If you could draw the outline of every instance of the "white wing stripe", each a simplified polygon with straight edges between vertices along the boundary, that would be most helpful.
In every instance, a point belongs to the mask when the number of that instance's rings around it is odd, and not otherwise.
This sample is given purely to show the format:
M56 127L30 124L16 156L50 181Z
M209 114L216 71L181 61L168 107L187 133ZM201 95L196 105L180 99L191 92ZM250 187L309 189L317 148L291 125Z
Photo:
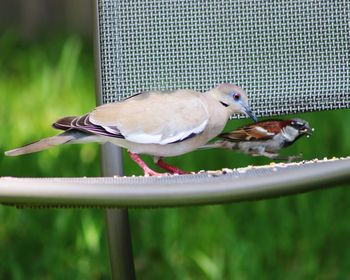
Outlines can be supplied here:
M191 130L182 132L178 134L171 137L169 137L165 139L161 139L160 143L158 144L166 144L175 142L180 141L186 138L192 134L200 134L205 128L207 126L208 120L205 120L204 122L197 127Z
M255 127L255 128L258 132L263 133L266 135L267 135L271 136L275 134L270 132L269 132L263 128L261 127Z
M141 133L134 133L130 135L125 136L126 140L138 143L147 144L159 144L163 145L183 140L192 134L199 134L204 131L204 130L208 123L208 120L205 120L204 122L197 127L193 129L186 131L180 132L174 135L163 139L162 135L158 134L156 135L152 135Z

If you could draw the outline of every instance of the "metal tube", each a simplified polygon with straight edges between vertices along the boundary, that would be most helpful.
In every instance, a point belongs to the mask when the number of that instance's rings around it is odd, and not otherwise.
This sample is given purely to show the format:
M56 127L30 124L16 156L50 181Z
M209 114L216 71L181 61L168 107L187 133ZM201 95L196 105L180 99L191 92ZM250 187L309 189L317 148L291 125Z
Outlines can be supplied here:
M110 259L110 264L112 275L112 279L135 279L134 266L132 252L131 237L127 209L121 210L107 210L106 213L108 244ZM101 148L101 166L102 176L123 175L122 162L122 153L121 149L110 144L104 144ZM95 70L96 76L95 80L96 84L96 96L97 104L99 105L103 103L102 92L102 83L100 67L101 67L100 52L99 19L99 0L92 0L93 7L94 25Z
M341 159L331 160L306 161L301 163L280 164L227 170L225 174L216 175L205 173L190 175L155 177L138 177L64 178L14 178L4 177L0 178L0 203L22 207L78 207L129 208L191 206L195 205L228 203L270 198L306 192L348 184L350 180L350 157Z
M135 279L134 265L133 261L131 237L128 216L128 209L110 209L106 211L107 232L108 240L108 244L110 259L110 264L112 275L112 279ZM120 148L108 143L101 146L101 159L102 175L105 176L122 175L123 171L122 164L122 152Z

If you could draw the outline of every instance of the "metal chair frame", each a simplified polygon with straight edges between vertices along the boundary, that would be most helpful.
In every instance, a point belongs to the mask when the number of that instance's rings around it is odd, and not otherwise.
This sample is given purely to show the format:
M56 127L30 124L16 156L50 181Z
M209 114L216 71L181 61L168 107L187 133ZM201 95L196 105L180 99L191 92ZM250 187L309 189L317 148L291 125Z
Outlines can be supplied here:
M248 200L269 198L309 191L346 184L350 178L350 158L345 158L334 160L328 160L233 170L214 174L203 173L194 175L174 176L163 178L123 178L122 155L121 149L109 144L101 146L101 160L102 178L0 178L0 203L22 207L98 207L107 208L106 213L107 230L109 243L110 262L113 279L135 279L128 214L128 207L161 207L225 203ZM346 83L342 92L338 95L326 94L324 98L319 93L315 93L313 103L301 103L307 98L302 96L296 100L287 99L277 95L269 96L252 96L253 104L262 99L268 108L258 107L258 115L265 116L326 109L350 108L350 94ZM92 0L94 9L95 29L94 37L96 69L96 97L98 105L110 101L110 97L105 98L104 91L106 78L103 69L106 58L102 61L101 57L105 50L101 49L100 18L100 11L106 5L119 5L123 0ZM196 60L196 69L200 68L202 61ZM286 90L280 83L275 89ZM120 99L125 96L117 92L116 96ZM125 84L120 84L122 90L126 89ZM161 25L155 25L159 30L163 30ZM146 88L153 85L149 80ZM297 104L296 108L292 107L293 101ZM344 49L344 57L349 56ZM165 5L172 5L170 0ZM244 74L245 79L251 78ZM193 24L198 24L195 18ZM260 180L263 175L265 180ZM249 20L247 24L253 24ZM119 81L113 81L116 85ZM203 75L209 74L204 71ZM348 65L344 67L348 70ZM122 11L113 11L117 13Z

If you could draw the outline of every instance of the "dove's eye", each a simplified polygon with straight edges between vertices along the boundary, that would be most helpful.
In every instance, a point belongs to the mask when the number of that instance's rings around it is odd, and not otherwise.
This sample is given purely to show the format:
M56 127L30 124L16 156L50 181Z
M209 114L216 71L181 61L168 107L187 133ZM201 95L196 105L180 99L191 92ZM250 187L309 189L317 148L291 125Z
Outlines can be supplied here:
M235 101L239 101L241 99L241 95L239 93L235 93L233 94L233 98Z

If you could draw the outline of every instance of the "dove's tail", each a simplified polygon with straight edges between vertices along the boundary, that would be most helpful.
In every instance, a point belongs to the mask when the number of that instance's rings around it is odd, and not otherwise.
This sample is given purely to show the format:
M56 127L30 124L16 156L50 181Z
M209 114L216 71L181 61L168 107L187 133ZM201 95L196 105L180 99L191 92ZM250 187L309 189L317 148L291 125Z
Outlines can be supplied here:
M67 131L63 133L52 137L45 138L30 144L26 145L22 147L7 151L5 153L6 156L15 156L32 153L47 149L51 147L56 146L61 144L65 144L70 142L72 143L77 142L73 140L77 140L84 134L79 132L73 131Z

